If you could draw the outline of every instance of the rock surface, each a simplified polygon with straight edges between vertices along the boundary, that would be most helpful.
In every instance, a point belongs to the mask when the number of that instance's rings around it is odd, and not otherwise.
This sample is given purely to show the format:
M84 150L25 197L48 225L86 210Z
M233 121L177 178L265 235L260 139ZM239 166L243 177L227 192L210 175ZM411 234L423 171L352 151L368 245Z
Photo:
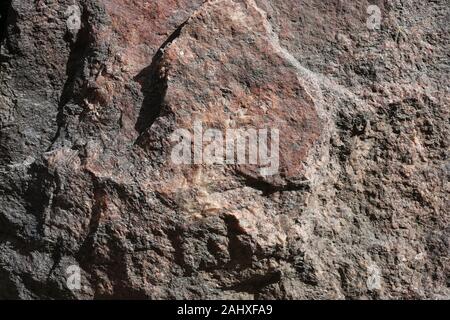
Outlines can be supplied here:
M324 1L314 0L175 0L153 1L127 0L6 0L0 4L0 298L49 299L137 298L150 299L333 299L450 298L449 129L449 8L447 0ZM267 177L250 165L173 164L171 134L178 129L191 129L195 120L222 131L232 128L278 128L280 132L280 162L277 174ZM81 270L81 288L70 288L67 282L71 265ZM381 28L373 29L367 24L374 3L381 10Z

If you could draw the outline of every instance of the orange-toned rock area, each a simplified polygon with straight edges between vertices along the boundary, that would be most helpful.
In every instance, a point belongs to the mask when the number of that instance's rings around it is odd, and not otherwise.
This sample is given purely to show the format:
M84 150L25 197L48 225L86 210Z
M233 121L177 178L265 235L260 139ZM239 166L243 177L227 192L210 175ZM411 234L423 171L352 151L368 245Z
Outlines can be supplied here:
M42 299L434 299L450 298L449 157L449 7L447 1L237 0L3 0L0 7L0 298ZM184 150L190 150L188 161L177 161L175 150L188 135ZM220 155L210 164L206 155L216 145ZM71 282L71 272L79 272L79 286ZM236 138L230 154L225 143L230 137ZM243 132L249 134L241 140L233 136ZM251 145L253 131L259 143Z

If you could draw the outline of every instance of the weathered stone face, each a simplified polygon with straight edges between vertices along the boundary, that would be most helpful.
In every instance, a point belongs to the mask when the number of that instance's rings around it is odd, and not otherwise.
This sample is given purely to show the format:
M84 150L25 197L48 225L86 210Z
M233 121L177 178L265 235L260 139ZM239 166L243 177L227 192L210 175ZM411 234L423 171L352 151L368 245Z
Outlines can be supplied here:
M202 0L190 1L83 0L33 1L12 0L0 4L0 298L225 298L448 298L449 257L448 171L448 62L446 58L448 4L443 1L387 1L377 4L382 12L381 29L373 30L367 27L369 1ZM187 164L174 162L173 151L178 142L172 136L181 130L193 136L196 122L225 136L230 130L275 129L279 132L278 160L274 174L261 175L261 163L208 164L203 160ZM80 268L83 285L80 290L67 287L67 269L74 266ZM267 135L269 146L276 135ZM79 18L79 28L70 27ZM79 9L67 11L72 4Z

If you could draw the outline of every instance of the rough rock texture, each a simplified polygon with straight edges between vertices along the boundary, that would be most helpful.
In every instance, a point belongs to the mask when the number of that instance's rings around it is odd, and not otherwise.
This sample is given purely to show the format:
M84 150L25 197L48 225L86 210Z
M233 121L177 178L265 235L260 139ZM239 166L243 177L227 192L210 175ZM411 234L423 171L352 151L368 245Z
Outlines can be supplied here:
M34 298L267 299L326 299L450 298L449 129L449 4L447 0L322 1L316 0L74 0L1 0L0 15L0 298ZM178 128L190 128L196 118L217 129L274 127L280 129L280 168L276 176L263 177L250 165L175 165L170 161L171 133ZM82 288L70 290L66 283L68 265L81 267ZM382 15L380 30L371 30L366 25L370 4L379 5ZM75 3L81 10L81 29L68 28L66 9Z

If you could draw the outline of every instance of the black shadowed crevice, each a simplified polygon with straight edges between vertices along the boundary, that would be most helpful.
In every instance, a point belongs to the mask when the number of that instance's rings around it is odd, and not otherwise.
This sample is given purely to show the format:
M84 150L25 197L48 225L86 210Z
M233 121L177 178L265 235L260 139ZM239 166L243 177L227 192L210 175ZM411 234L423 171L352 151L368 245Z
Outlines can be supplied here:
M141 84L141 91L144 98L135 127L136 131L140 134L144 133L145 130L151 127L151 126L161 113L167 90L167 80L165 76L161 74L160 69L161 63L165 48L171 44L175 39L179 37L183 28L187 24L187 19L175 30L161 46L153 58L151 64L140 72L134 79L136 81Z
M11 7L12 0L3 0L0 4L0 45L1 45L6 37L7 33L8 18Z

